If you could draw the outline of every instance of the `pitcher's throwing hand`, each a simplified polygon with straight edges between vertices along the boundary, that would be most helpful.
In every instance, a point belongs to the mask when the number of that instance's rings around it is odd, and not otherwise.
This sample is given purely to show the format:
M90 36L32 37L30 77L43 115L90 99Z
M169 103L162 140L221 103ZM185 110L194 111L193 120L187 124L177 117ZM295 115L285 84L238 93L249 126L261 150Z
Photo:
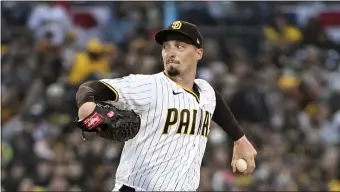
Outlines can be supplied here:
M238 140L234 142L233 156L232 159L231 165L234 173L236 170L236 163L238 159L243 159L246 161L247 165L247 170L243 173L249 174L253 172L256 166L255 163L255 158L257 154L257 153L253 146L252 145L244 135L243 137L242 137Z

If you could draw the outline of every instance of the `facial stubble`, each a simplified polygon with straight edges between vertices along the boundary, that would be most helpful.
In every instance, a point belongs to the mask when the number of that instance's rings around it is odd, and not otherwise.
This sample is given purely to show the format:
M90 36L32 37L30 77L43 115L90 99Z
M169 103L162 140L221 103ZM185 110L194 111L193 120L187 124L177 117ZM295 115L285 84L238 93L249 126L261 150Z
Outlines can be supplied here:
M180 73L180 71L174 67L172 66L171 65L167 71L168 75L173 77L174 76L178 76Z

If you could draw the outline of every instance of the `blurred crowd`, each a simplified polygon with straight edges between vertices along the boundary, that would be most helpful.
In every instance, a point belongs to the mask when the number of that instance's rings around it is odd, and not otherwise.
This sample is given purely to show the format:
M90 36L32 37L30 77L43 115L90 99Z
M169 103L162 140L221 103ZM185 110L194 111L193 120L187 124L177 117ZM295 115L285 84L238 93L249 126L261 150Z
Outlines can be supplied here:
M82 140L80 130L76 129L72 122L77 114L75 94L79 85L86 80L121 77L133 73L150 74L162 71L161 50L154 40L154 34L164 26L163 2L63 2L2 2L1 21L2 28L1 47L1 187L8 191L109 191L113 189L115 172L118 164L123 144L109 142L90 134L87 141ZM230 159L232 152L232 143L228 137L217 125L213 124L210 133L206 152L202 163L200 191L252 190L309 191L340 191L340 46L329 38L316 18L311 18L306 26L302 27L292 24L282 12L276 12L272 14L263 14L261 19L242 22L246 25L256 22L261 25L257 38L256 50L249 49L242 38L229 38L228 42L222 42L213 36L205 35L204 40L204 59L199 62L197 77L207 80L221 93L258 152L255 171L252 175L234 174L230 168ZM243 3L231 2L219 4L213 2L179 3L184 19L195 22L193 15L207 15L208 20L200 26L212 22L216 25L238 24L241 20L233 10L247 6ZM230 11L230 17L224 14L223 6Z

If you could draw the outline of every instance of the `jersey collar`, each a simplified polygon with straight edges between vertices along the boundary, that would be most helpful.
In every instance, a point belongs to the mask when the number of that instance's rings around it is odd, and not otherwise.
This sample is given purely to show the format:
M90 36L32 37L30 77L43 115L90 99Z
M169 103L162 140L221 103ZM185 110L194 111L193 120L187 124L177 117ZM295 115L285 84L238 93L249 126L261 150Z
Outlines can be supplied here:
M183 89L181 90L183 90L189 93L194 96L196 100L199 104L200 100L200 96L199 98L200 95L199 92L199 88L196 83L194 83L193 90L190 90L185 88L180 84L174 81L170 78L169 78L165 72L166 71L163 71L163 75L168 79L173 82L179 87ZM181 91L179 88L178 91Z

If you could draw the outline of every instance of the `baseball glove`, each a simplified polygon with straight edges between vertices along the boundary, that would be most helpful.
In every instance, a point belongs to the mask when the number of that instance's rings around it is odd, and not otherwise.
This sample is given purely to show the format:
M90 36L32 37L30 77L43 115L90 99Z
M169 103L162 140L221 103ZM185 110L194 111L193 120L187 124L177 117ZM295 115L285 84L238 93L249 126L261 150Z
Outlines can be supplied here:
M141 120L139 116L135 112L131 110L120 110L109 104L103 103L97 103L94 111L87 117L80 121L78 116L75 121L76 126L82 130L82 136L83 140L87 140L86 139L84 132L96 132L98 136L116 142L124 142L136 136L140 128Z

